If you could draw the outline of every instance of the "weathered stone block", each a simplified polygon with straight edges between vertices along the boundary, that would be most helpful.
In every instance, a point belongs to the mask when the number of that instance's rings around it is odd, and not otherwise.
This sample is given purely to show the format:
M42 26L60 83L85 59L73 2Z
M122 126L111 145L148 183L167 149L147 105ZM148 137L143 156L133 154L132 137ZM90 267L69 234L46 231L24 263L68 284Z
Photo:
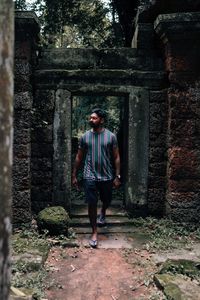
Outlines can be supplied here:
M32 86L30 80L30 75L18 75L15 80L15 93L21 92L25 92L27 91L31 92L32 90Z
M163 148L157 147L155 148L150 148L150 152L149 159L151 163L162 162L166 160L166 153L167 152L163 151Z
M40 127L35 127L33 131L32 130L31 138L32 142L43 142L51 143L53 140L53 126L51 125L46 125L46 126L42 128Z
M39 213L37 219L38 228L40 231L47 230L48 230L50 235L51 234L56 235L67 234L68 231L69 217L67 213L63 207L59 206L53 206L55 207L50 207L46 208Z
M37 156L37 158L41 158L46 157L44 158L52 157L54 151L53 146L52 144L40 143L41 144L36 143L32 143L32 149L31 147L32 156L36 158Z
M192 103L190 95L188 91L182 92L178 90L171 89L169 93L169 99L170 113L171 119L189 119L193 117L193 115L191 111L191 103Z
M14 190L18 190L17 191L21 190L30 189L31 184L30 180L31 182L30 174L22 174L24 173L20 174L18 173L16 174L17 173L13 174L13 186Z
M170 72L174 72L172 71L179 72L185 72L191 69L191 61L189 61L189 59L184 56L183 57L179 56L176 57L172 56L168 56L166 59L166 69Z
M35 203L37 202L42 203L42 202L48 204L48 205L52 203L52 188L53 187L44 185L42 186L33 186L32 184L31 191L31 201Z
M174 119L169 122L170 132L169 142L169 146L177 146L182 147L193 148L195 144L195 141L198 140L199 142L199 139L197 135L198 130L197 128L197 124L196 120L192 119ZM183 135L183 131L184 133L184 138Z
M164 215L165 208L164 206L164 202L162 201L164 199L161 199L161 201L158 202L154 201L148 201L148 214L150 214L150 215L159 217Z
M200 152L196 150L190 150L186 148L173 148L168 151L169 159L169 163L168 172L169 178L178 180L179 179L199 179L200 177Z
M14 159L13 170L13 184L14 190L25 190L30 188L30 164L28 159L20 159L16 158Z
M149 166L149 174L152 176L164 176L162 177L166 176L166 162L161 162L159 163L151 163Z
M52 170L52 158L32 158L31 161L31 169L34 170L48 171Z
M17 224L21 224L30 223L32 218L31 212L30 208L29 210L26 208L13 207L12 211L13 213L13 223L17 225Z
M14 101L14 108L17 109L31 109L32 105L32 94L30 92L26 91L24 92L20 92L15 94Z
M168 95L167 94L168 90L166 89L158 91L150 91L150 103L167 103L168 100L167 99Z
M197 222L199 221L199 217L200 209L198 208L186 208L171 208L171 207L167 205L166 208L167 208L166 211L167 215L173 220L177 222L186 222L190 223L193 222Z
M19 129L17 130L25 129L29 129L31 126L31 115L29 109L28 111L26 110L20 110L16 109L14 112L14 127L16 127Z
M13 170L13 174L16 175L24 174L22 175L26 176L29 175L30 171L30 164L29 160L25 158L21 159L17 158L14 158Z
M165 177L157 176L153 176L149 175L148 178L149 187L154 188L165 188L166 184L166 177L164 176Z
M51 186L52 184L52 172L50 171L36 171L32 170L32 184L35 185L39 186L40 185L44 185Z
M33 128L39 126L44 126L53 124L53 120L54 112L53 110L43 109L45 108L37 110L38 109L34 108L31 110L32 118L32 126Z
M158 186L155 188L153 188L149 187L148 192L148 202L149 204L153 202L154 203L160 203L161 206L163 206L165 202L165 188L161 188Z
M200 207L199 197L199 193L190 192L174 193L173 192L167 195L167 201L169 204L171 208L196 208Z
M182 192L195 192L195 193L200 191L200 180L188 179L183 179L181 180L169 180L168 183L168 190L170 193L173 192L177 193Z
M26 190L22 191L14 191L13 194L13 205L15 208L19 207L17 208L22 208L30 210L31 204L31 197L30 190Z
M33 107L37 107L39 109L52 110L54 109L55 97L55 91L53 90L46 90L42 89L40 90L36 90L35 96L34 98Z
M167 138L166 133L156 134L153 132L151 132L149 137L150 139L149 144L150 142L150 146L153 150L153 148L157 148L162 149L162 152L165 153L167 148ZM168 157L165 154L163 155L166 157Z
M24 75L28 76L29 75L31 74L31 66L29 62L23 59L15 59L15 64L14 68L15 76Z
M26 159L30 158L31 154L31 146L30 142L29 144L16 144L15 142L13 149L13 151L14 157L19 158L26 158Z
M15 127L14 130L14 144L29 144L31 142L30 129L28 128L21 128Z
M32 46L29 40L26 39L26 41L20 40L15 40L15 58L21 59L25 59L29 60L31 57L32 52L31 50Z

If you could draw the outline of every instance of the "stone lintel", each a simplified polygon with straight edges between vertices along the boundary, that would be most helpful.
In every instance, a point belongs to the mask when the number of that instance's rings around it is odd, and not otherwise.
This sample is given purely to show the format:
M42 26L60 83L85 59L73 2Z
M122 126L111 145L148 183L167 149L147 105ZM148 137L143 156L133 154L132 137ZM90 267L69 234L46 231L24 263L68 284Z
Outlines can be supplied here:
M154 23L154 28L156 32L160 37L163 42L166 43L173 41L173 42L176 41L180 42L181 41L185 43L186 40L191 40L195 39L197 42L200 38L200 13L198 12L189 12L187 13L178 13L166 14L162 14L158 16ZM187 45L191 47L190 43Z
M61 85L63 86L68 85L83 85L87 84L102 85L107 86L115 84L115 85L124 86L130 85L131 86L143 86L155 88L165 87L166 83L166 73L161 71L157 71L152 72L146 71L124 70L65 70L59 69L61 70L37 70L34 75L36 86L45 85L43 86L54 88Z

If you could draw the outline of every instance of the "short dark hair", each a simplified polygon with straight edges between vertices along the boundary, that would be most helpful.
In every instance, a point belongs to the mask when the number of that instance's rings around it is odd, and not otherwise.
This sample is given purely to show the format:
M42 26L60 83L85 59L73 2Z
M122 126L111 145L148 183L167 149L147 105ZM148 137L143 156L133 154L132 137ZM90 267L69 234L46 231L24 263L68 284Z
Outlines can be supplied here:
M92 113L95 113L99 116L97 117L104 118L105 120L106 116L106 113L103 109L99 108L94 108L93 110L92 108Z

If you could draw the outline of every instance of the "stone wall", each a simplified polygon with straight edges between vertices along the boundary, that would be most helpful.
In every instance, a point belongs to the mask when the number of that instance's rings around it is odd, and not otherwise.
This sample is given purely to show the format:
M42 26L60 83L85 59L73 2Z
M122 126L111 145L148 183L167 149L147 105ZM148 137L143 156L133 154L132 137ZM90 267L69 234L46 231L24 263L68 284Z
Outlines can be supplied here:
M148 210L150 214L159 216L163 216L165 212L166 179L167 153L167 119L168 115L167 100L167 89L159 91L150 91L150 118L149 157L148 195Z
M165 66L168 73L169 82L170 86L168 90L168 111L169 111L167 132L168 136L168 141L167 145L168 149L167 180L166 203L166 214L177 221L199 221L200 203L199 199L200 191L200 150L199 109L200 89L199 90L200 79L200 13L175 13L173 14L159 15L155 23L155 29L163 43L165 62Z
M168 116L167 97L167 92L168 82L167 75L162 84L154 87L149 86L149 151L148 174L147 212L148 214L156 216L163 216L165 212L166 183L167 149L167 120ZM140 13L135 25L135 33L132 42L132 47L137 49L149 62L149 70L164 70L164 61L162 56L162 52L159 46L159 41L154 29L153 23L149 22L152 20L146 18L141 11L142 17Z
M33 67L34 67L36 60L36 50L38 39L39 27L37 19L34 13L24 12L16 12L15 17L15 86L14 109L14 140L13 151L14 155L13 170L13 224L23 223L29 223L31 220L31 173L30 169L31 149L31 130L32 108L33 95L32 78Z
M52 205L53 195L53 155L54 151L53 146L53 124L54 120L55 100L55 91L50 89L35 90L33 105L32 126L31 143L32 141L31 160L32 180L31 191L31 195L33 212L37 212L46 207Z

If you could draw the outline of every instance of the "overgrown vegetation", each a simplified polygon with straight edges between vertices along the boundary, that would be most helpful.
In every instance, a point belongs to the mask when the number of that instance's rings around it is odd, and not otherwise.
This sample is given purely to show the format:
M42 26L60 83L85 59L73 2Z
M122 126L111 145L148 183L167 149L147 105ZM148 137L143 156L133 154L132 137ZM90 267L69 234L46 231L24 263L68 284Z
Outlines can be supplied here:
M151 217L146 218L133 218L132 221L134 226L146 233L149 237L149 241L146 245L147 250L165 250L177 248L194 243L200 241L200 228L199 224L178 223L166 218L158 219Z
M62 235L57 237L50 238L47 231L44 235L40 235L36 229L28 229L24 228L14 232L12 238L12 280L11 285L22 290L25 294L32 295L33 299L38 300L44 297L44 290L53 285L53 282L48 282L48 287L47 284L46 278L48 275L48 269L44 267L44 264L48 255L50 249L52 245L56 245L61 247L76 246L74 233L70 228L68 237Z

